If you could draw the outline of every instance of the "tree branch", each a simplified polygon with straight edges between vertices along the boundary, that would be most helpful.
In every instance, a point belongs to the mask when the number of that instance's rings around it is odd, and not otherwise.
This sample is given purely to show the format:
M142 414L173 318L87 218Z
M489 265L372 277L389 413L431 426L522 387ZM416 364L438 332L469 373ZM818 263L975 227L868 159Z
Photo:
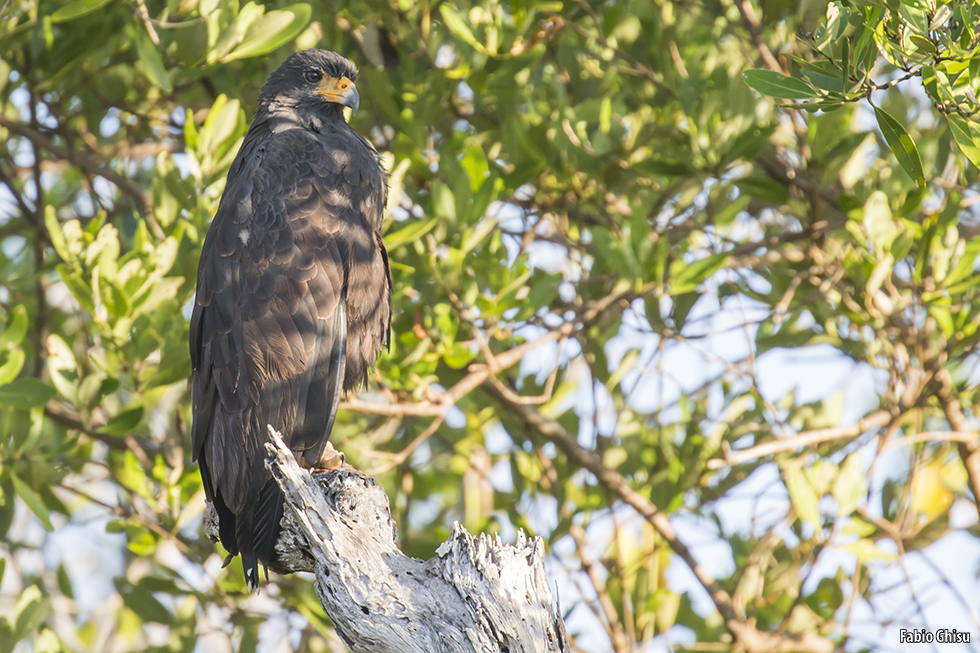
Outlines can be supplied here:
M393 416L441 416L464 397L494 374L518 363L527 353L543 344L567 337L573 330L572 323L565 323L560 327L534 340L520 344L493 358L491 363L483 365L477 364L471 365L469 374L443 393L434 401L424 401L411 403L379 404L364 401L355 397L341 403L340 408L366 413Z
M974 443L977 437L976 432L949 431L927 431L903 437L893 441L890 441L881 449L886 450L927 442L943 442Z
M111 449L122 451L131 450L137 458L146 469L152 469L152 461L157 452L156 444L151 440L130 436L117 436L99 432L96 428L87 426L76 412L59 401L50 401L44 408L44 415L54 422L68 429L77 431L92 439L102 442Z
M973 434L972 441L960 441L957 446L960 457L967 472L976 507L980 515L980 434L974 429L970 428L961 406L955 395L951 376L945 368L936 373L936 378L940 384L937 396L949 423L954 430L960 432L967 432Z
M546 418L530 406L512 403L490 382L483 384L483 390L506 407L507 413L514 416L552 443L577 465L592 473L598 482L645 518L689 568L710 596L729 631L744 650L750 653L838 653L843 650L828 639L812 633L795 634L760 631L749 622L740 618L734 607L731 597L704 567L699 564L686 544L678 538L668 517L649 500L634 489L622 475L604 466L594 454L580 446L574 436L569 433L556 421Z
M165 235L152 215L152 198L150 193L141 188L131 180L114 170L91 153L87 155L57 144L46 134L29 126L9 120L0 115L0 125L11 132L28 140L59 158L63 159L111 182L123 192L136 200L139 210L146 215L147 223L154 235L162 239Z
M863 418L854 424L849 426L824 428L801 433L795 436L767 442L734 452L726 452L724 459L712 459L707 462L708 469L715 470L730 466L734 466L779 452L796 450L824 442L858 436L868 430L885 426L891 421L893 416L890 412L882 410Z
M516 653L562 653L570 650L561 616L555 609L544 568L544 544L540 537L529 541L520 532L515 547L485 535L473 538L457 523L450 538L440 546L435 557L425 562L405 556L395 545L396 529L391 519L387 495L370 477L350 469L311 473L300 468L290 450L270 426L273 442L266 445L271 457L265 462L285 494L287 508L272 570L280 572L311 571L316 574L315 587L322 606L340 636L354 653L459 653L497 651ZM217 532L215 514L211 508L205 526L212 538Z

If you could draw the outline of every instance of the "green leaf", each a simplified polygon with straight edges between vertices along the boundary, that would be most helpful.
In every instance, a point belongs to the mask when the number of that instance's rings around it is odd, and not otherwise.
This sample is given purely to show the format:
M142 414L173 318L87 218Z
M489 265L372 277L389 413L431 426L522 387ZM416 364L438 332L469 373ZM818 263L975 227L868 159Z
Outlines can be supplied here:
M443 182L436 180L432 185L431 192L432 196L431 200L432 214L445 218L451 221L455 221L457 217L456 208L456 201L453 191Z
M909 37L910 42L915 45L916 50L930 56L934 56L937 52L935 44L928 39L917 34L911 34Z
M838 514L842 516L850 515L858 505L861 498L867 490L866 476L860 454L856 452L849 455L845 460L833 485L832 494L838 504Z
M875 525L857 516L853 516L846 521L840 532L841 535L856 535L863 538L873 535L878 529Z
M49 240L50 240L58 255L64 260L69 260L69 253L62 231L61 225L57 218L55 208L52 204L45 207L44 218Z
M250 25L265 13L265 8L251 1L241 8L233 22L220 33L213 48L208 54L207 61L212 64L228 53L241 42Z
M946 117L952 134L959 148L971 163L978 168L980 168L980 127L976 123L954 115L947 115Z
M22 368L25 361L25 355L22 349L18 348L7 351L7 359L0 367L0 386L7 384L16 379Z
M143 71L149 81L167 93L172 93L173 88L161 56L159 52L141 25L137 30L135 42L138 57L142 64Z
M30 486L17 476L12 473L10 476L16 493L39 519L47 531L53 531L53 526L50 521L49 511L41 499L30 487Z
M735 181L735 186L743 193L752 198L757 199L775 204L785 204L790 198L789 192L787 186L774 179L759 177L746 177Z
M83 307L90 313L94 312L94 299L91 288L80 274L74 271L66 264L60 264L55 267L61 278L72 295L79 303Z
M879 258L889 252L898 231L896 226L887 196L882 191L874 191L865 204L863 214L863 223L869 240L874 246Z
M695 170L689 163L670 159L660 159L650 158L641 161L634 165L634 169L638 172L647 175L681 176L690 174Z
M241 108L240 102L236 99L230 100L222 93L214 102L200 132L201 144L201 149L215 154L221 145L234 134L238 121Z
M608 96L604 97L600 106L599 119L599 127L601 132L607 134L609 133L611 128L612 106L611 98Z
M44 594L38 586L32 585L24 589L18 599L14 609L16 616L14 628L14 636L18 639L25 639L32 636L50 615L52 610L50 597Z
M472 190L476 191L485 183L489 174L489 168L486 156L482 148L474 144L470 144L465 150L460 163L470 180Z
M150 495L148 480L144 469L131 451L127 450L124 454L121 466L117 464L114 469L119 484L128 489L144 497L149 497Z
M675 329L679 330L683 328L686 319L693 307L702 296L702 293L693 292L689 292L675 296L672 314L674 321Z
M238 59L260 56L271 52L293 40L304 30L310 19L312 12L310 5L303 3L298 3L280 10L271 11L253 21L248 27L239 46L220 60L225 63Z
M145 622L168 623L172 620L173 616L142 582L134 588L124 588L125 604L131 609ZM149 544L144 541L138 540L130 545L131 550L136 547L142 552ZM152 537L147 533L143 539L148 539L152 541ZM152 548L148 551L141 555L151 552ZM152 546L155 548L155 541Z
M56 393L52 387L35 378L22 378L0 387L0 404L11 406L24 409L42 406L54 397Z
M446 349L443 355L443 359L447 365L454 369L462 369L472 361L477 354L469 347L462 343L456 342Z
M0 334L0 349L13 347L20 344L23 340L27 330L28 322L27 308L23 304L18 304L13 308L10 318Z
M125 520L119 519L113 519L106 523L105 531L112 534L121 533L126 533L128 524Z
M419 239L434 228L438 222L438 218L433 218L423 221L410 221L409 225L395 232L387 234L384 239L386 247L389 252L393 252L403 245L413 243Z
M925 182L921 161L915 144L906 130L896 119L877 106L873 106L878 124L887 143L901 166L917 185L924 188Z
M933 317L943 333L948 338L953 336L956 331L952 315L948 308L934 304L928 306L927 311L929 315Z
M813 86L829 92L838 93L844 93L846 89L843 76L833 76L814 71L803 71L802 74Z
M393 208L398 206L404 193L403 183L407 172L411 164L411 159L405 157L396 165L389 178L389 194L386 209L386 213L391 211Z
M114 435L131 435L133 430L137 428L142 420L144 413L144 407L139 407L120 412L111 418L100 431L107 434Z
M165 348L161 362L156 369L146 368L140 378L146 375L147 389L185 381L191 372L190 360L185 346L176 352Z
M948 288L972 275L973 274L974 266L980 253L980 238L972 238L966 242L965 248L955 264L946 276L942 281L942 286Z
M801 521L812 524L817 529L821 529L821 520L818 505L818 498L814 489L807 480L805 474L798 467L785 470L784 477L792 505Z
M699 284L711 277L714 273L723 267L728 257L728 253L719 253L688 263L679 258L671 264L670 289L670 295L681 295L695 290Z
M90 13L100 8L111 0L75 0L51 14L50 18L52 22L57 23L68 21Z
M204 59L207 53L208 39L208 31L207 22L203 17L183 23L173 31L174 41L177 45L174 55L183 65L190 67L196 65Z
M867 539L861 539L852 543L839 546L837 548L855 555L858 561L863 564L877 560L881 560L888 562L895 559L895 555L884 551L873 542Z
M145 293L133 298L133 316L138 315L151 314L166 301L172 299L176 296L178 290L185 280L183 277L167 277L160 280L151 287L149 291Z
M764 95L780 99L810 99L819 97L818 93L807 83L797 78L789 77L773 71L761 69L753 69L742 72L743 79L749 87Z
M843 34L847 26L851 11L840 2L831 2L826 9L826 20L818 27L813 36L817 49L826 53L833 50L829 46L838 40Z
M38 635L34 642L33 653L61 653L65 650L54 631L48 628L42 626Z
M79 378L78 365L71 347L58 334L52 334L47 338L46 345L48 352L46 360L46 366L49 373L50 381L60 395L73 403L77 402L77 397Z
M69 576L63 564L58 566L57 575L57 580L59 589L62 593L64 595L69 598L74 598L74 590Z
M455 7L448 4L442 4L439 7L442 18L450 32L457 36L479 52L486 54L487 50L476 38L466 22Z

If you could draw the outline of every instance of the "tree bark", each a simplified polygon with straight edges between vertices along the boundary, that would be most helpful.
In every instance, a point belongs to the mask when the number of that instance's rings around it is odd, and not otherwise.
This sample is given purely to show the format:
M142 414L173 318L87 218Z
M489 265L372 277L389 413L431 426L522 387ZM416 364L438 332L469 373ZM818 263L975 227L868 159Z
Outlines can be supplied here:
M503 544L499 539L482 534L475 538L456 522L451 536L427 562L405 556L395 545L396 528L390 514L387 494L370 477L351 469L311 473L301 468L279 436L272 430L273 442L267 445L270 455L266 463L286 496L286 508L275 556L269 567L278 573L313 572L321 605L334 624L337 633L354 653L554 653L570 651L563 621L553 601L544 568L544 544L540 537L529 540L519 531L516 546ZM217 533L216 515L210 505L204 527L213 540Z

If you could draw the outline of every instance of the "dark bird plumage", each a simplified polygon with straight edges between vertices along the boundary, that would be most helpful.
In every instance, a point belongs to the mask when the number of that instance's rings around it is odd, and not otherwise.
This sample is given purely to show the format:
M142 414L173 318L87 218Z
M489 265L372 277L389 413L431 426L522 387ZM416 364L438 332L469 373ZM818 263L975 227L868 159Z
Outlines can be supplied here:
M345 122L343 106L357 110L356 69L347 59L322 49L294 53L268 79L260 94L258 111L228 175L226 187L204 243L199 266L196 298L190 326L193 391L192 457L199 463L206 495L218 512L221 542L231 555L241 554L249 589L258 586L258 562L267 566L273 554L283 512L283 495L264 465L269 424L276 428L302 464L317 466L331 432L341 394L364 382L381 346L390 344L391 286L387 256L380 231L387 194L387 179L374 147Z

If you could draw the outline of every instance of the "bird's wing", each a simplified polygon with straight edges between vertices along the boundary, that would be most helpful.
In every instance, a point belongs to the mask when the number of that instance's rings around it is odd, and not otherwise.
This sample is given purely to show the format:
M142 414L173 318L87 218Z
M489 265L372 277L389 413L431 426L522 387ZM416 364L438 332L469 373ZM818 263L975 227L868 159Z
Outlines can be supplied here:
M230 181L206 241L199 269L198 293L191 323L190 343L194 373L194 401L193 456L202 461L202 475L210 499L218 491L224 503L238 516L247 505L266 502L268 475L263 464L268 423L282 432L290 449L312 460L319 458L331 431L343 384L348 323L343 298L346 279L343 232L354 218L341 168L314 136L300 129L269 136L267 143L256 146L256 154ZM275 531L275 524L261 530Z

